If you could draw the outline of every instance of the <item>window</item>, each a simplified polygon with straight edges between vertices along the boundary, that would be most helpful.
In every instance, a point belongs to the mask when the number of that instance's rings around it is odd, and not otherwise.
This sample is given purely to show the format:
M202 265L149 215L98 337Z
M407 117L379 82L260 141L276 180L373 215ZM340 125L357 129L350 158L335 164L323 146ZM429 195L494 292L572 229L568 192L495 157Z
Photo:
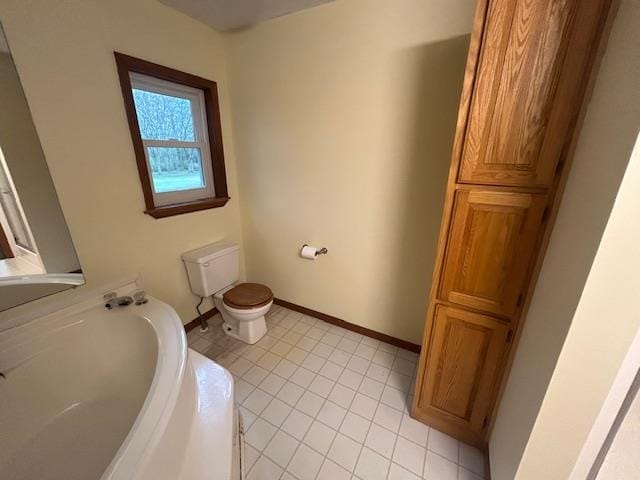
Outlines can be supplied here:
M157 218L210 208L222 207L228 201L216 83L202 78L121 54L115 53L125 105L146 206L145 212Z

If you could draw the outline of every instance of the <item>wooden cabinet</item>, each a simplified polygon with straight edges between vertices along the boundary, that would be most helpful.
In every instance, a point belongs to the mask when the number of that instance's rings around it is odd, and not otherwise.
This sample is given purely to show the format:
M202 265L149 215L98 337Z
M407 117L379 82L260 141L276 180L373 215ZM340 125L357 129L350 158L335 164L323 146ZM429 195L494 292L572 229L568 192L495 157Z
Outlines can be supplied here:
M478 432L478 441L481 441L481 433L486 427L495 380L506 351L510 335L508 325L488 316L472 313L457 308L437 306L431 342L439 348L430 349L431 353L427 359L426 374L431 380L420 393L418 400L418 406L437 420L436 427L442 423L451 425L456 430Z
M513 315L516 311L535 243L538 236L547 199L545 195L496 191L485 189L459 190L455 193L452 224L447 247L439 297L444 300L476 309L504 316Z
M535 279L568 169L572 140L586 88L612 0L477 0L476 10L457 124L443 213L411 416L459 439L483 448L487 445L500 392Z
M584 70L571 64L579 59L583 65L590 55L590 50L577 50L576 46L580 44L578 27L593 31L592 26L600 20L594 15L603 2L574 0L542 0L536 1L494 0L489 2L486 22L483 31L483 45L473 92L461 162L460 182L482 184L550 187L566 144L567 133L573 124L580 92L575 86L583 80Z

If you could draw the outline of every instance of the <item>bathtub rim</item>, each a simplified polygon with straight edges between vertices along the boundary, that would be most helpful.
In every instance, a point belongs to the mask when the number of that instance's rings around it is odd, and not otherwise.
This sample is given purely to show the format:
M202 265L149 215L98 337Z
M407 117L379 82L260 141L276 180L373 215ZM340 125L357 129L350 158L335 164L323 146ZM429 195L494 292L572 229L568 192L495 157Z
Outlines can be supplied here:
M157 348L156 368L144 402L129 432L102 476L100 480L128 480L137 476L140 471L152 455L160 441L173 414L183 381L187 362L187 341L183 325L175 310L167 304L153 297L148 297L150 302L140 307L148 315L139 315L150 323L156 334ZM166 313L167 317L161 315Z
M124 277L98 287L90 288L80 286L29 302L0 312L0 337L7 331L38 322L46 322L48 318L64 310L69 314L82 311L103 302L103 294L113 292L120 296L132 291L144 289L141 277L137 275Z
M157 351L153 376L143 403L129 431L100 478L104 480L128 480L135 477L150 456L161 439L175 407L185 374L188 347L183 324L174 309L167 304L153 297L148 297L150 302L141 306L132 305L111 311L102 310L104 306L103 294L114 291L120 296L130 294L142 287L139 278L126 283L82 292L47 304L25 314L7 320L12 325L7 328L0 320L0 351L10 350L15 346L38 337L44 337L88 320L81 318L83 313L93 310L101 314L122 313L138 317L148 323L154 331Z

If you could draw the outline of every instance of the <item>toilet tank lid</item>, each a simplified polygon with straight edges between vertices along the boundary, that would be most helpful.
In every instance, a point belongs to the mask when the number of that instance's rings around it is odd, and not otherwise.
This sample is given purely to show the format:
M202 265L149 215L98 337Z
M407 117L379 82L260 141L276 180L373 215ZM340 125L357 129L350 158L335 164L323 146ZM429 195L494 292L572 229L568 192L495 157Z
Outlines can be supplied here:
M229 254L238 250L239 250L239 245L234 243L214 243L183 253L182 256L183 261L189 263L196 263L201 264L206 263L218 257Z

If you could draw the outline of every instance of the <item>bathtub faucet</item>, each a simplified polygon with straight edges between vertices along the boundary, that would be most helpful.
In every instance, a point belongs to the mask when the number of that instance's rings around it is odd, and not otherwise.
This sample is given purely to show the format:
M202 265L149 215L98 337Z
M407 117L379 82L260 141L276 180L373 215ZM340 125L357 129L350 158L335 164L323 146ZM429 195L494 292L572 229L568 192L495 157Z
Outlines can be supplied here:
M123 296L117 297L115 292L111 292L104 295L105 305L106 309L111 309L115 307L121 307L130 305L135 302L131 296Z

